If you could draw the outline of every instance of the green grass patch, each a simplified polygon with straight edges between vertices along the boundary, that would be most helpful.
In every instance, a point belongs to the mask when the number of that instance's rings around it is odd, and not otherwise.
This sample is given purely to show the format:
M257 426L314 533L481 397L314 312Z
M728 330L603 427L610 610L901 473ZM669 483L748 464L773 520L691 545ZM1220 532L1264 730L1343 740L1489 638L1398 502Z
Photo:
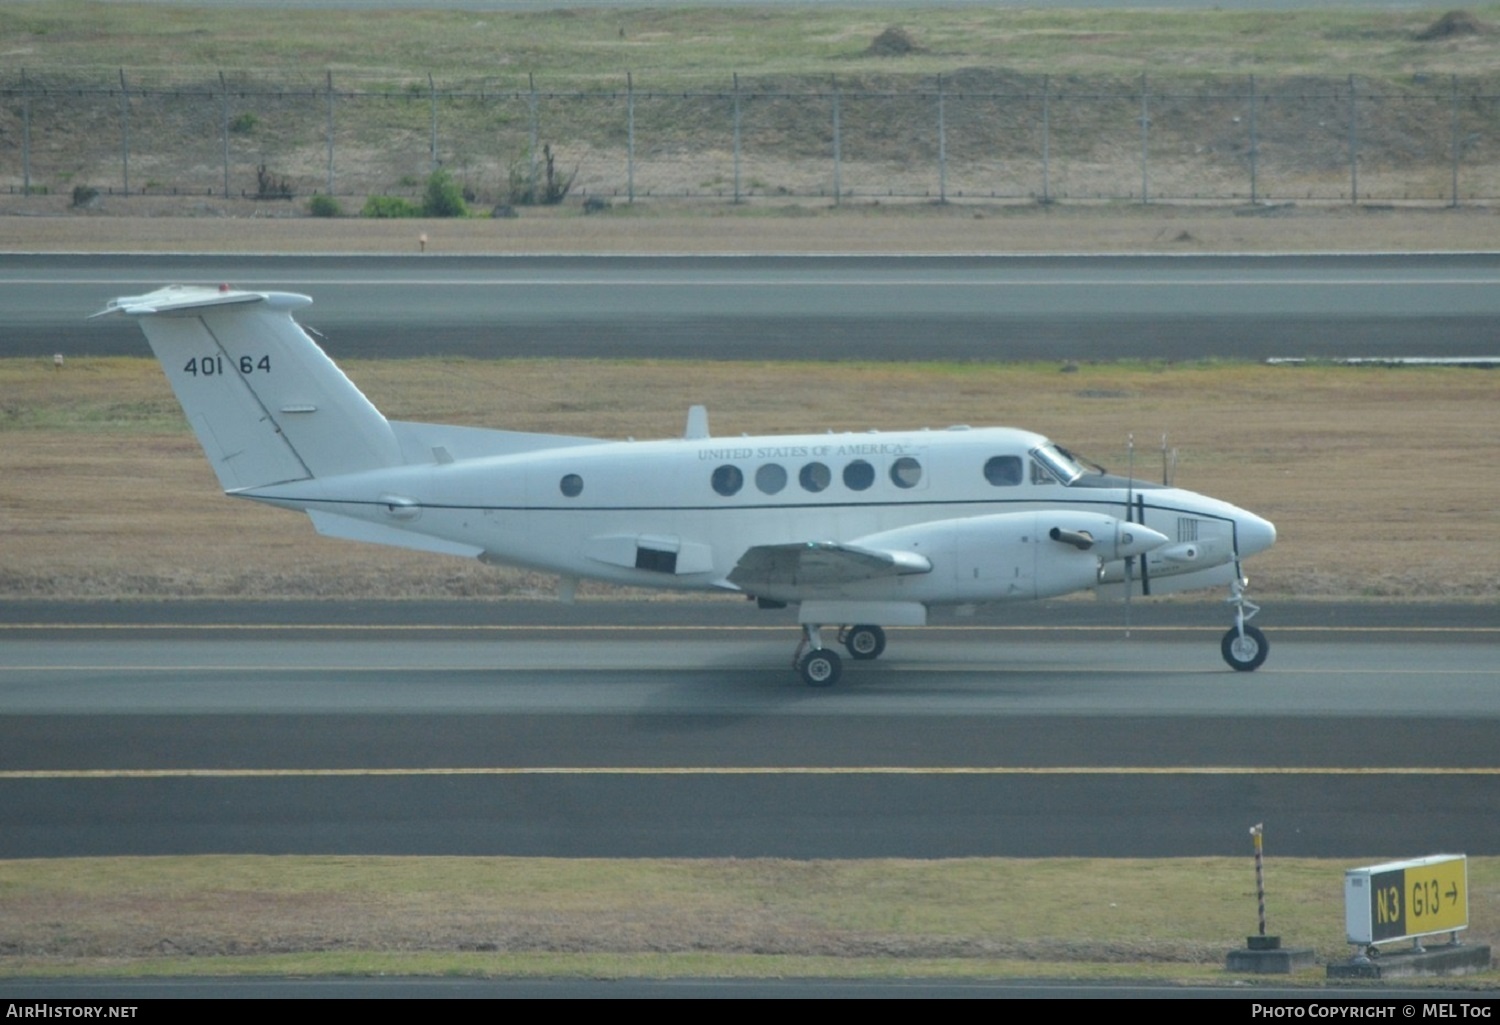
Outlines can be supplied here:
M0 861L0 975L377 974L464 975L970 977L1021 976L1222 980L1223 955L1256 929L1254 876L1250 858L869 860L865 861L201 856ZM1314 947L1321 962L1344 959L1342 872L1363 862L1273 858L1267 866L1269 923L1290 944ZM1500 903L1500 857L1469 861L1471 942L1488 942Z

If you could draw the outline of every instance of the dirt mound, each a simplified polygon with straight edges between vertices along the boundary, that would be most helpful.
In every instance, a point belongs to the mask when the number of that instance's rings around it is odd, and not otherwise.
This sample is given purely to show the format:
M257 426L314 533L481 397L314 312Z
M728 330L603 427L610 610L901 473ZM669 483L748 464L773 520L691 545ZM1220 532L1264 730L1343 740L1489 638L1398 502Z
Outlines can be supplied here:
M1484 34L1488 29L1469 11L1456 10L1447 12L1425 29L1415 35L1415 40L1428 41Z
M925 51L919 46L909 32L900 26L890 26L877 35L865 52L873 56L902 56Z

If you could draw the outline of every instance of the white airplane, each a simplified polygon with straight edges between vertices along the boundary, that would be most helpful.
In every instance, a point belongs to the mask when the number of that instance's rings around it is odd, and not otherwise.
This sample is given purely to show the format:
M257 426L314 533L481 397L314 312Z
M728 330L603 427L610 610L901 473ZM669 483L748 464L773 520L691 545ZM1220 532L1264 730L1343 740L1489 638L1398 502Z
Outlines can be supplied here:
M887 643L882 627L925 625L930 607L1042 599L1080 591L1156 594L1228 584L1235 622L1221 642L1222 657L1237 671L1256 670L1267 657L1268 641L1248 621L1259 609L1245 597L1241 560L1274 544L1273 524L1231 504L1185 490L1108 475L1033 432L1003 428L711 438L702 406L690 410L684 438L636 443L386 420L291 316L311 299L290 293L173 286L140 296L113 299L100 313L137 317L227 495L306 512L321 534L527 567L559 575L565 601L581 577L641 587L740 593L771 609L797 604L804 634L793 663L807 685L831 686L841 677L841 658L825 642L823 628L830 625L853 660L878 658Z

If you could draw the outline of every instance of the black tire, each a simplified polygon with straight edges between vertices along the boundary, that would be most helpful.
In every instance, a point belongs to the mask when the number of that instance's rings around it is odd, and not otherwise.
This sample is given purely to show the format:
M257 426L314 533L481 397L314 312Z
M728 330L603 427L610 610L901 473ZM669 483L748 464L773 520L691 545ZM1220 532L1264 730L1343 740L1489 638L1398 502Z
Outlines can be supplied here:
M818 688L832 687L839 681L842 670L841 661L835 652L826 648L809 651L798 664L798 671L807 686Z
M886 638L882 627L870 625L857 625L850 628L843 637L844 644L851 658L858 661L872 660L878 658L886 648Z
M1265 661L1269 652L1269 644L1264 634L1255 627L1247 625L1243 629L1244 634L1242 638L1239 629L1232 628L1224 635L1221 645L1221 653L1226 663L1237 671L1247 672L1257 670Z

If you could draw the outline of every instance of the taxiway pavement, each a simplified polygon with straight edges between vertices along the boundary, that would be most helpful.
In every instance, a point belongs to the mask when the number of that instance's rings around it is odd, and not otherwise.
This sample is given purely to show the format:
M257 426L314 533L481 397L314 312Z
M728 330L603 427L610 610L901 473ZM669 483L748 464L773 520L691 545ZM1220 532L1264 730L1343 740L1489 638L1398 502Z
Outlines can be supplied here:
M0 254L0 307L7 311L0 356L145 354L137 327L122 318L84 320L109 299L179 282L308 293L315 303L300 316L335 359L425 356L842 360L1260 359L1269 357L1464 358L1496 356L1493 327L1500 306L1500 254L1359 254L1235 256L497 256L229 256Z

